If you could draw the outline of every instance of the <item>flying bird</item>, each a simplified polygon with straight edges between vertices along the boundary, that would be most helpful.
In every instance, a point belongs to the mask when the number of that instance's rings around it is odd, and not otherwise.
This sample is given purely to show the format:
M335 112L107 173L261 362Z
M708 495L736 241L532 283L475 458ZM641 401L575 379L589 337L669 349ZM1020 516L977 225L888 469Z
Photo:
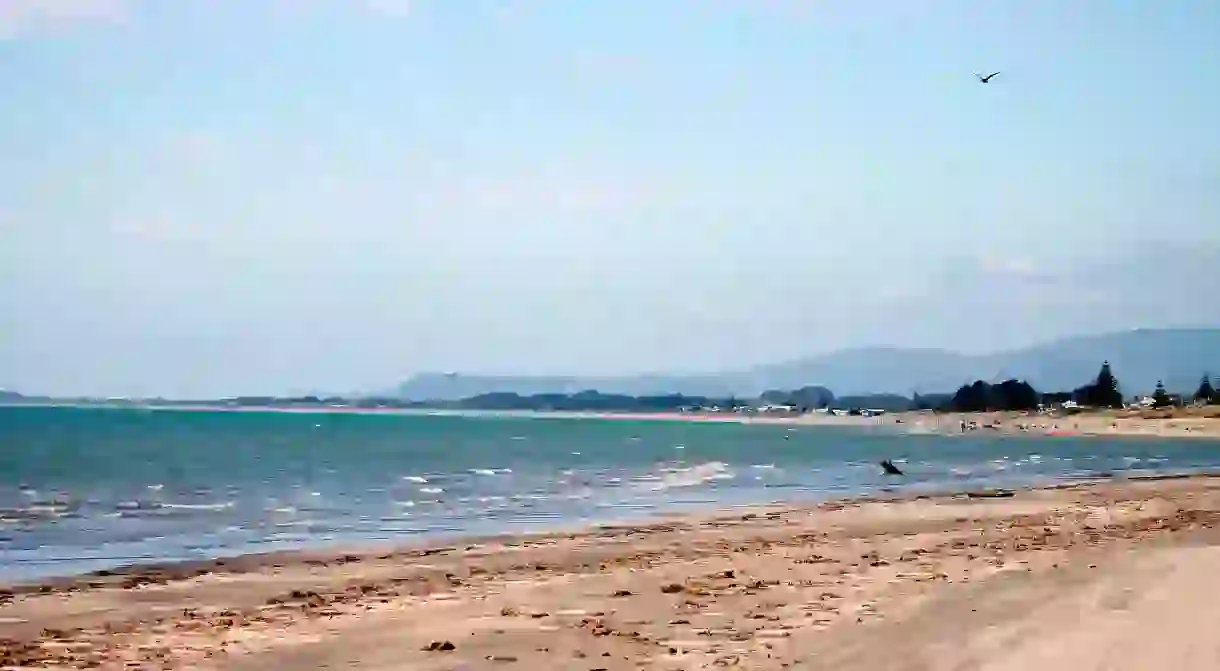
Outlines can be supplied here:
M976 77L980 80L981 83L987 84L992 78L1001 72L993 72L992 74L985 76L976 73Z

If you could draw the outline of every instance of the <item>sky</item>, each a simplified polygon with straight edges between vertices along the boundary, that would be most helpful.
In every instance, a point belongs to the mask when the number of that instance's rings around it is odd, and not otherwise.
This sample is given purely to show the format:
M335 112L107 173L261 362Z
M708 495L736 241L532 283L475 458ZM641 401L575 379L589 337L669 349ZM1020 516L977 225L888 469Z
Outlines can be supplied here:
M0 388L40 394L190 397L383 389L423 370L495 374L611 374L732 370L855 346L884 345L994 351L1067 335L1133 328L1220 324L1220 39L1220 2L877 0L0 0ZM1001 72L984 86L975 73Z

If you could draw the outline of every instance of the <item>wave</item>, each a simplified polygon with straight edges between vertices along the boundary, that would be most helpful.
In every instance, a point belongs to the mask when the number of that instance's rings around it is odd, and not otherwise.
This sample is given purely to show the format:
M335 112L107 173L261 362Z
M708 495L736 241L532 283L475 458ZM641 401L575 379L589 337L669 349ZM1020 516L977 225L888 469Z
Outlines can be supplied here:
M203 504L178 504L170 503L160 504L159 508L168 509L194 510L207 511L214 511L223 510L231 508L236 504L232 501L227 502Z
M660 481L650 488L654 491L660 491L668 489L699 486L717 480L727 480L735 478L736 475L725 462L712 461L681 469L672 470L662 477Z

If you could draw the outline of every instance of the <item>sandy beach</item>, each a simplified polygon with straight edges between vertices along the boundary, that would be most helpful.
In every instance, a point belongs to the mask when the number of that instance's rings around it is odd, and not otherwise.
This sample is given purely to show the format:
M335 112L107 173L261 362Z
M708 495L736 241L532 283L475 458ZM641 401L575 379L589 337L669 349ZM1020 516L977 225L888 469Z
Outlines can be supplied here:
M1041 435L1220 439L1220 405L1159 410L1091 410L1075 414L1010 412L935 413L930 411L899 412L870 417L862 416L830 415L824 412L811 412L798 415L735 414L729 413L643 413L555 412L533 413L538 417L599 419L608 420L716 422L819 426L869 427L904 434L960 435L963 422L971 430L1010 435L1016 434Z
M1152 410L1092 411L1075 414L1044 414L1011 412L949 413L916 412L894 413L874 417L830 416L824 413L811 413L781 421L807 425L872 427L903 433L953 435L962 433L962 423L966 424L969 430L1008 435L1016 434L1041 435L1220 439L1220 406L1207 406L1158 411Z
M971 669L1220 669L1220 650L1211 637L1220 615L1220 478L1201 476L1085 484L1051 489L828 503L814 507L768 507L560 534L472 540L442 547L267 555L163 567L146 567L7 588L0 609L0 664L6 668L387 669L698 669L702 668Z

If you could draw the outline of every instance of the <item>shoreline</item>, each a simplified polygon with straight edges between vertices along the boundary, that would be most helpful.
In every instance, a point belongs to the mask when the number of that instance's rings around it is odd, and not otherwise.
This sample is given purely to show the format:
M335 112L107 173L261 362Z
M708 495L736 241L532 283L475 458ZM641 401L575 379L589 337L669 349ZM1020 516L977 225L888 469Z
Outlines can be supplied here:
M1107 483L1213 478L1220 480L1220 469L1195 472L1137 475L1128 477L1104 476L1022 487L946 488L917 492L884 492L880 495L845 496L796 502L767 502L731 505L709 504L690 511L656 511L651 514L597 522L575 522L540 531L491 534L455 533L421 538L417 541L386 541L239 553L210 558L137 561L94 571L72 572L27 580L0 580L0 606L12 595L55 592L102 586L119 579L132 578L139 580L150 577L177 579L208 573L250 572L283 564L391 554L425 556L464 545L543 542L560 538L688 523L699 524L740 516L779 511L790 514L822 508L880 503L899 503L936 499L962 499L1007 498L1019 492L1051 491Z
M33 555L27 560L14 559L0 574L0 588L64 580L102 570L104 574L139 572L143 567L178 573L177 565L237 561L255 554L327 553L374 546L394 548L431 546L482 536L487 528L454 528L448 530L381 538L304 538L284 543L216 545L210 552L167 550L74 559L69 555L51 556ZM517 415L529 419L579 420L584 419L618 420L727 421L734 423L757 423L796 431L804 427L841 427L865 432L869 430L896 437L919 436L1025 437L1030 438L1053 437L1048 420L1015 413L963 414L900 413L875 417L843 417L813 414L796 417L711 417L657 414L640 415L572 413L531 414ZM674 516L698 516L714 514L732 505L734 509L776 505L808 505L861 491L814 491L791 496L763 491L747 497L730 498L675 505L660 503L640 510L612 509L598 514L559 518L509 526L505 533L515 535L569 533L608 523L645 525ZM1110 432L1074 433L1073 437L1204 439L1220 441L1220 437L1205 431L1183 431L1170 435L1129 430L1114 432L1107 416L1083 414L1071 418L1111 427ZM892 482L892 491L886 483L872 484L864 491L891 491L900 496L950 493L965 484L949 482L910 482L909 478ZM1050 474L988 482L982 479L968 486L1030 487L1060 481L1070 475ZM963 435L952 426L965 419L997 428L973 430ZM1124 468L1118 467L1085 469L1102 477L1124 476ZM1152 467L1135 469L1133 473L1157 473L1165 470ZM1159 420L1167 425L1186 420L1172 417ZM1029 422L1036 420L1044 422L1042 428Z
M1006 498L1018 492L1050 491L1107 483L1145 482L1199 478L1220 478L1220 470L1201 469L1127 475L1106 472L1095 476L1066 479L1049 478L1041 483L1003 486L957 487L949 484L923 489L907 488L897 483L874 494L838 495L829 492L797 500L730 504L711 502L670 509L657 509L632 515L628 512L600 520L572 520L543 525L537 530L490 534L459 531L422 535L414 539L371 541L337 542L252 552L235 551L204 558L178 559L141 558L95 570L52 573L27 579L6 579L0 575L0 607L11 595L71 591L84 587L98 587L117 582L186 578L211 573L245 573L288 562L329 561L339 557L363 557L388 554L424 556L461 545L543 541L621 529L646 528L673 523L698 523L762 511L796 513L828 506L848 506L875 503L898 503L936 499L959 499Z
M1050 581L1062 565L1107 561L1093 550L1113 546L1133 550L1144 540L1220 527L1220 474L1201 473L1095 480L1013 490L854 497L809 505L773 504L721 509L712 514L672 514L649 521L599 524L576 530L449 539L442 543L255 554L219 560L146 565L4 587L0 594L0 665L141 663L142 668L312 668L345 655L355 668L449 668L460 659L472 668L505 668L507 659L544 663L554 651L575 663L592 662L608 651L607 668L680 668L732 658L754 668L776 668L853 639L852 629L918 615L920 599L988 578L1038 570ZM881 668L867 652L844 650L843 668ZM390 650L370 648L370 636Z
M158 406L57 403L4 403L0 408L70 408L148 412L182 412L252 414L390 416L415 417L477 417L523 419L685 422L880 429L902 435L962 435L961 422L976 426L970 431L1003 435L1097 437L1201 438L1220 440L1220 406L1189 407L1164 410L1092 410L1071 414L1055 413L1045 414L1011 411L964 412L903 411L874 416L834 416L816 412L786 415L715 413L585 411L540 411L391 408L309 407L303 408L237 407L202 405Z
M1220 440L1220 407L1210 406L1203 408L1188 408L1162 412L1120 411L1092 411L1069 415L1014 412L933 413L922 411L895 413L872 417L829 417L823 414L808 414L793 419L792 424L814 426L852 426L882 428L905 435L985 435L1047 437L1202 439ZM961 429L963 422L968 427L965 431Z

